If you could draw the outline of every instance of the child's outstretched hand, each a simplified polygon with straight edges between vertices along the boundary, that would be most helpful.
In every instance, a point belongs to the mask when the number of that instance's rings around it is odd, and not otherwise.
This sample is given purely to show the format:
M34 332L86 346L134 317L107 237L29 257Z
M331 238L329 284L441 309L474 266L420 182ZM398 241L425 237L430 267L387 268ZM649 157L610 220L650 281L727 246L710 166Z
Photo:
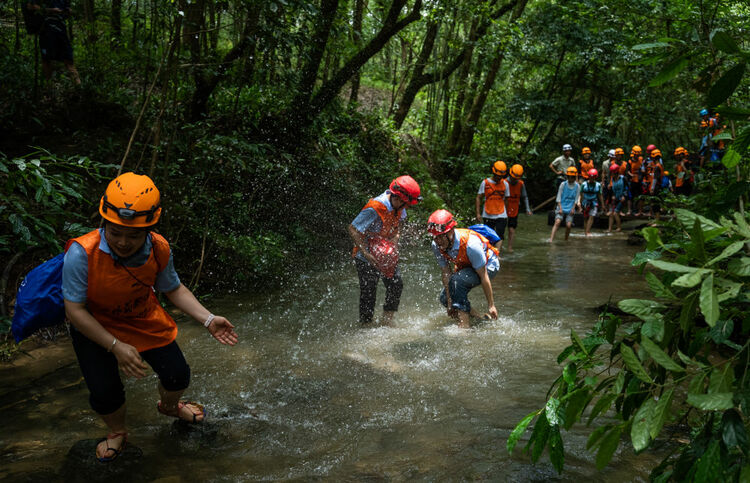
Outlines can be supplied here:
M208 330L215 339L223 344L233 346L238 342L238 336L234 330L234 326L225 318L221 316L215 316L209 325Z

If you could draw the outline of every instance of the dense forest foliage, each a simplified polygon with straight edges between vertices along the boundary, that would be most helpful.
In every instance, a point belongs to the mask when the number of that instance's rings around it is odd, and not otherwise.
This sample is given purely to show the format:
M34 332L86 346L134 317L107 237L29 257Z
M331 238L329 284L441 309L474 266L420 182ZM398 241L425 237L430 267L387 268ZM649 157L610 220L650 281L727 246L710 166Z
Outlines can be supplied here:
M636 323L607 314L587 338L576 337L561 362L570 360L545 411L530 415L513 435L514 444L537 417L531 449L534 460L548 447L554 464L562 469L560 427L569 428L596 397L595 414L613 407L620 420L597 431L593 443L605 465L624 433L632 432L637 451L646 447L660 432L670 403L651 402L647 395L677 397L685 377L666 379L697 367L689 401L704 417L690 426L698 437L680 465L668 460L659 475L686 477L712 467L685 467L695 459L741 468L748 450L746 420L747 316L746 215L732 216L747 191L748 152L750 8L745 1L659 0L458 0L317 0L74 0L67 26L82 84L76 87L62 67L47 81L41 72L37 37L26 33L22 13L26 0L0 4L0 245L3 331L7 331L7 304L25 270L60 250L64 240L97 225L96 204L106 182L120 169L150 174L162 190L165 214L159 228L174 245L185 285L240 290L283 278L289 260L320 260L322 247L349 248L345 228L368 197L380 193L394 176L411 173L421 184L426 199L412 219L443 205L470 217L477 186L494 159L524 164L532 203L551 196L552 174L547 167L564 143L591 147L598 162L611 147L653 143L669 154L677 145L696 151L700 140L698 110L718 107L727 123L727 141L735 139L725 159L726 170L699 176L701 194L689 200L672 199L672 207L691 209L662 234L647 231L648 251L635 262L667 270L667 277L648 279L660 302L629 302L622 309L643 319ZM614 348L606 364L628 368L593 388L587 372L603 364L594 354L601 345ZM683 268L653 263L664 255ZM633 421L649 410L651 427ZM688 284L674 280L679 273L692 276ZM723 398L697 397L717 393Z

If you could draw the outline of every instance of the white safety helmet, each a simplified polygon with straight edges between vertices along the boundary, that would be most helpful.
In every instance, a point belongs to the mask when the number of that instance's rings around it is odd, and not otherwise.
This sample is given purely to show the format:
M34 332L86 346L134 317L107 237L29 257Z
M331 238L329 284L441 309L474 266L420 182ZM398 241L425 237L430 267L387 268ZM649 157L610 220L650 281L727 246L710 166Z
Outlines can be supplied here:
M614 149L610 149L608 153L608 155L610 158L614 158L616 155L616 153Z
M564 144L562 148L562 151L566 151L568 150L572 151L572 146L569 144Z

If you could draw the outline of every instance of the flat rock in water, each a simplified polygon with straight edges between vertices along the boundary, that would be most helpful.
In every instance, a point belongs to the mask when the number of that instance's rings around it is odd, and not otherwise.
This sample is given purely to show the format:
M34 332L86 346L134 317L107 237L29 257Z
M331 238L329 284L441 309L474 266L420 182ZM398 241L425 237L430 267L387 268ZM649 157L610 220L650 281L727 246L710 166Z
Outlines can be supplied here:
M89 439L77 441L69 450L62 468L62 475L65 481L73 482L112 481L149 481L154 479L156 475L148 474L147 465L143 465L143 451L135 445L129 443L116 460L106 463L99 462L95 455L96 447L101 439Z

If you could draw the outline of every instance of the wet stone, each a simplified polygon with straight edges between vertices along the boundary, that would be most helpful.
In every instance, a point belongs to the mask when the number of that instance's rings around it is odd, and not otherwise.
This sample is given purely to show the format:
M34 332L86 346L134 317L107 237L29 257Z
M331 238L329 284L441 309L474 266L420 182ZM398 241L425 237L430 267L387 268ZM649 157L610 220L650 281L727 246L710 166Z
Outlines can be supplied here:
M148 465L143 464L143 451L135 445L128 444L118 458L108 463L99 462L95 455L96 447L101 439L87 439L78 441L70 448L63 464L62 475L66 482L79 482L83 483L105 481L149 481L155 478L155 474L149 474Z

